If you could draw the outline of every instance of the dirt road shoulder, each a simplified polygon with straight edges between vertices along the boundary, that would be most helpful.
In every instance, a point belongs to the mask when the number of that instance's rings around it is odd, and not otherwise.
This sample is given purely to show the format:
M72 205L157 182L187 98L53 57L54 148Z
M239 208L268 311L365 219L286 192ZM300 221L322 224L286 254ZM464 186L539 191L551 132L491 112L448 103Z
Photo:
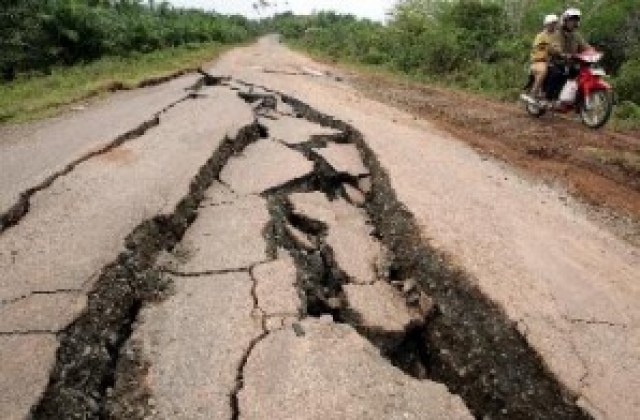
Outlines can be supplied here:
M538 119L531 118L517 103L502 103L468 93L438 88L404 80L387 75L365 72L353 73L350 81L367 96L405 110L417 117L428 119L481 152L497 158L551 184L557 184L587 204L591 213L616 231L618 235L636 244L640 243L640 136L636 133L619 133L608 130L592 131L582 126L572 117L548 116Z

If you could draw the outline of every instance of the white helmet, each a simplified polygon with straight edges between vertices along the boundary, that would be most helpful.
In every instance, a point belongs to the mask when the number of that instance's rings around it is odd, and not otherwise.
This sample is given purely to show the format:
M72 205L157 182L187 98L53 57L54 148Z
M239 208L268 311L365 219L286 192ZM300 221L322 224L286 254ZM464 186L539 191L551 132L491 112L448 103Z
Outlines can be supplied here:
M559 19L557 15L553 14L551 14L544 17L544 24L545 26L553 23L557 23Z
M569 8L562 14L563 19L578 18L582 17L581 16L581 12L579 9L575 8Z

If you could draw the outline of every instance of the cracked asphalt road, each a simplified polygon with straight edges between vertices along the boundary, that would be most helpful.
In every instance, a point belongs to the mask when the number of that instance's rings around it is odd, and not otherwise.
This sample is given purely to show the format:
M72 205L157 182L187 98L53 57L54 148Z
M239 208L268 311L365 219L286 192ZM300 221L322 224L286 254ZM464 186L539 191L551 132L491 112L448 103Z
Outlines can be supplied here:
M0 157L0 167L2 171L0 182L0 213L5 212L15 201L20 193L39 184L74 160L104 146L120 135L136 127L165 107L183 98L186 94L184 90L197 81L197 76L189 75L158 86L137 90L115 93L102 101L91 104L85 111L63 115L58 117L30 124L5 126L0 127L0 146L2 150Z
M421 231L414 232L423 244L442 253L445 263L465 272L483 296L499 308L498 323L520 333L532 364L540 354L544 379L568 392L568 414L584 410L585 417L632 420L640 415L640 277L639 251L588 220L578 203L563 199L563 193L524 177L505 165L482 157L462 143L413 116L365 98L332 69L286 49L270 36L254 45L229 52L207 72L233 78L220 86L204 86L191 98L185 90L198 80L190 75L156 87L114 96L79 113L36 124L0 129L0 214L9 210L21 193L37 186L73 162L78 162L30 196L28 209L0 235L0 418L19 419L33 413L40 418L95 418L276 418L298 419L427 418L458 419L488 415L497 418L546 418L535 400L525 411L504 395L503 407L479 403L474 395L454 392L457 382L475 382L460 372L455 379L434 379L426 356L407 369L390 353L406 352L409 331L429 329L429 319L447 311L447 303L421 288L420 278L395 274L401 257L386 248L369 201L382 192L346 131L307 121L281 92L359 129L403 208L407 210ZM181 216L184 201L198 206L196 218L186 217L180 234L154 259L152 272L165 276L171 287L162 300L136 300L126 329L114 328L107 369L113 378L86 395L84 408L56 406L56 396L84 392L81 379L67 390L55 376L68 346L70 325L81 323L105 268L118 265L134 229L161 215ZM266 133L222 162L211 162L212 156L256 119ZM158 123L95 155L86 155L155 117ZM212 177L202 197L190 188L206 174ZM51 416L51 406L68 417ZM381 310L398 313L380 318ZM521 350L504 348L505 355Z

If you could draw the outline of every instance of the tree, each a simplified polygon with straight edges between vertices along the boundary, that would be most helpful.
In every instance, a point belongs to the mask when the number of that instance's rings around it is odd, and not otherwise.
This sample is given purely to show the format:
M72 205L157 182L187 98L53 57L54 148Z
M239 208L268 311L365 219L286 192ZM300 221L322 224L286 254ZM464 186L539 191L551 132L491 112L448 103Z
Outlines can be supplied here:
M48 61L47 52L42 41L43 35L40 25L43 12L40 1L35 0L3 0L2 9L0 9L0 48L3 52L0 56L0 70L3 80L13 80L17 72L30 66L37 62L44 63Z

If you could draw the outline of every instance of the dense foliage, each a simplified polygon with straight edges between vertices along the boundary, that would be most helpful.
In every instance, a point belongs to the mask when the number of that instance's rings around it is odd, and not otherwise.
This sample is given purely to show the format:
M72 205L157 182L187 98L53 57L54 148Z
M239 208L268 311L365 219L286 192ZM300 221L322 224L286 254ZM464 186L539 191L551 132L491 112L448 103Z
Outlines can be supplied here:
M512 95L522 87L530 46L535 34L542 29L542 18L549 13L560 13L570 3L583 9L582 32L591 43L606 52L605 66L614 76L617 89L623 99L640 103L640 9L638 0L588 0L568 2L560 0L483 0L402 0L392 11L387 25L329 13L321 13L305 17L297 17L290 14L277 15L270 24L287 38L307 48L338 59L344 59L367 64L379 65L413 75L476 90L486 91L502 96Z
M5 80L12 80L18 72L37 71L47 71L51 66L72 64L91 60L107 55L125 56L133 52L146 52L185 44L215 41L225 43L245 41L257 33L258 24L239 16L225 16L194 10L173 9L168 3L141 2L137 0L0 0L0 71Z

